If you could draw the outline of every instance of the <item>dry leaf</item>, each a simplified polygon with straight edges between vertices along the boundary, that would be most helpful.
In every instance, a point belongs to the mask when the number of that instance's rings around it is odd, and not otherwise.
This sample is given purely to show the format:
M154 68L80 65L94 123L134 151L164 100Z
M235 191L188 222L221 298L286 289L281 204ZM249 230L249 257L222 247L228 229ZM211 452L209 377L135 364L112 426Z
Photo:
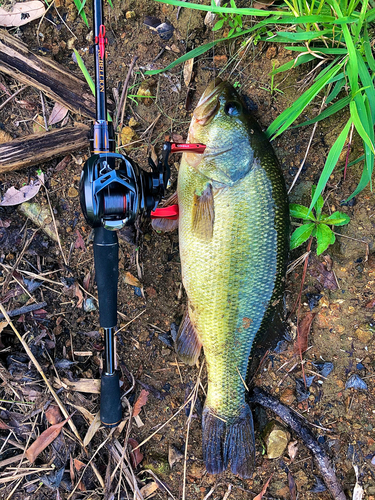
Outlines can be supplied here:
M84 251L86 251L86 248L85 243L78 229L77 228L75 232L77 237L77 238L74 245L74 248L78 249L80 248Z
M86 465L83 462L78 459L74 459L74 466L77 472L78 472Z
M63 120L68 112L68 108L64 107L61 103L56 102L49 117L48 121L48 125L52 125L57 123Z
M288 454L292 462L295 458L298 450L298 441L291 441L288 445Z
M22 26L32 21L41 17L45 12L45 8L44 3L38 0L34 0L32 1L20 2L14 4L11 10L7 10L3 8L0 8L0 26L9 27L17 27Z
M90 279L91 275L90 270L86 275L83 280L83 288L87 291L91 290L90 289Z
M57 164L54 170L56 172L64 170L69 164L72 158L71 155L67 155Z
M78 308L82 308L84 298L83 295L82 291L80 290L78 282L76 282L75 285L75 295L78 299L77 306Z
M143 455L138 447L138 443L135 439L131 438L128 439L128 444L131 446L132 450L130 453L130 456L133 467L136 468L143 459Z
M100 416L100 412L98 412L95 416L95 417L90 426L85 436L83 443L84 447L88 446L94 436L100 427L101 425Z
M9 188L5 193L3 199L0 204L0 206L12 206L21 204L33 198L39 191L41 186L44 181L44 176L43 174L35 181L31 181L29 185L24 186L19 190L13 187Z
M134 406L133 411L133 417L135 417L139 414L142 407L143 406L147 403L149 392L143 389L142 389L140 394Z
M294 345L294 352L298 354L305 352L308 347L308 338L313 320L316 314L317 313L308 312L302 319L299 323L297 329L297 337L296 341Z
M140 489L140 494L141 492L142 497L146 499L151 497L151 495L153 495L158 488L158 484L157 483L153 481L153 482L147 484Z
M297 496L296 484L294 479L289 470L288 472L288 483L290 494L290 496L291 500L296 500Z
M206 26L213 27L215 22L216 16L216 14L212 12L207 12L206 17L205 15L204 23ZM215 4L220 7L221 5L221 0L215 0Z
M62 415L58 406L54 404L51 404L47 409L45 412L45 416L48 422L52 425L59 423L63 420L63 419Z
M141 282L129 272L126 272L125 279L125 283L135 287L141 288L142 286Z
M0 429L5 430L10 430L10 427L0 419Z
M265 494L271 479L273 475L274 474L272 474L264 485L261 492L252 500L260 500L262 499L264 494Z
M25 455L30 462L33 463L40 453L50 444L56 439L65 423L67 423L69 419L66 420L51 426L42 433L32 444L25 452Z
M11 222L9 219L3 220L0 219L0 228L8 228L10 226Z
M192 58L185 61L185 62L183 70L183 76L186 87L189 87L191 81L193 69L194 62L194 58Z

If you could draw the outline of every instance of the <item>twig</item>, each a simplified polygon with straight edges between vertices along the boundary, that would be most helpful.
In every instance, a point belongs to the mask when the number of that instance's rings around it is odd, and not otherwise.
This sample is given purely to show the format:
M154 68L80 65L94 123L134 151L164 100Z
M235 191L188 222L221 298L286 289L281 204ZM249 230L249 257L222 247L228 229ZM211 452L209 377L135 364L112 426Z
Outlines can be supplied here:
M281 403L275 398L258 388L254 388L253 395L251 401L271 410L279 416L303 441L312 454L318 466L324 481L334 500L347 500L346 496L337 478L334 470L325 452L318 442L316 438L309 427L309 422L299 416L291 409Z
M0 105L0 110L4 107L5 107L8 102L9 102L20 93L29 86L25 85L25 86L18 90L7 99Z
M7 315L10 317L20 316L20 315L29 313L30 312L40 309L46 306L48 304L45 302L39 302L41 303L29 304L31 305L20 307L22 308L15 309L11 311L7 311ZM0 314L0 320L2 320L5 318L4 314Z
M56 222L53 210L51 204L49 196L48 191L44 183L43 184L47 199L49 205L50 211L54 226L56 234L58 244L63 260L65 265L67 265L67 263L62 247L61 242L57 228Z
M12 329L36 368L39 373L43 379L66 419L69 419L67 423L83 448L83 443L79 435L78 431L65 407L51 385L49 381L43 371L39 363L31 351L29 347L23 338L15 327L10 318L5 310L3 305L0 302L0 309L9 325Z
M47 120L45 104L42 92L40 90L40 96L42 107L45 130L48 131L48 124Z
M119 104L118 109L120 112L120 122L118 122L118 113L116 116L116 120L114 125L115 131L116 131L118 127L121 129L123 125L127 96L127 92L129 84L129 82L136 60L137 62L138 56L134 56L129 66L128 72L125 80Z

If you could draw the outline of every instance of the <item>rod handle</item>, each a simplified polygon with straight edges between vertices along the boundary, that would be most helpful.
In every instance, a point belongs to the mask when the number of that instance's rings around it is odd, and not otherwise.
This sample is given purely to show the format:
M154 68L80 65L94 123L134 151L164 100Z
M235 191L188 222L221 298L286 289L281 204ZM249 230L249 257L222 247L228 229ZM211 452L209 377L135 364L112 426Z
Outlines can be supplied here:
M103 372L101 379L100 413L100 419L103 425L109 428L116 427L122 419L122 408L120 395L119 372L117 371L110 375Z

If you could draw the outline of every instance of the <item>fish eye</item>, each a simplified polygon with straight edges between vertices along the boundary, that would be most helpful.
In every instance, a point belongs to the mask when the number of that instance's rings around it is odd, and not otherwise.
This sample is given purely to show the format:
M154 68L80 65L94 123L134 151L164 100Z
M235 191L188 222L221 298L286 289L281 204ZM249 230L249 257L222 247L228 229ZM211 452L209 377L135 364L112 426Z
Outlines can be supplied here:
M237 116L241 114L242 110L242 106L240 103L236 102L229 102L225 104L224 111L227 115L232 116Z

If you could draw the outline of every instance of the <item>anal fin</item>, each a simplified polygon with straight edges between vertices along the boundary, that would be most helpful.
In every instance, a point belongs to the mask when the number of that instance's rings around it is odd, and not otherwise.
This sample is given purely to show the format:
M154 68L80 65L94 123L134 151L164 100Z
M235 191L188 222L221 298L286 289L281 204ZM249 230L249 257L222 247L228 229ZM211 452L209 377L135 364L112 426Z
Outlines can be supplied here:
M175 349L178 355L183 362L190 365L194 365L197 361L199 357L201 349L202 344L199 338L195 328L191 321L189 314L189 307L186 311L179 329L175 343Z

